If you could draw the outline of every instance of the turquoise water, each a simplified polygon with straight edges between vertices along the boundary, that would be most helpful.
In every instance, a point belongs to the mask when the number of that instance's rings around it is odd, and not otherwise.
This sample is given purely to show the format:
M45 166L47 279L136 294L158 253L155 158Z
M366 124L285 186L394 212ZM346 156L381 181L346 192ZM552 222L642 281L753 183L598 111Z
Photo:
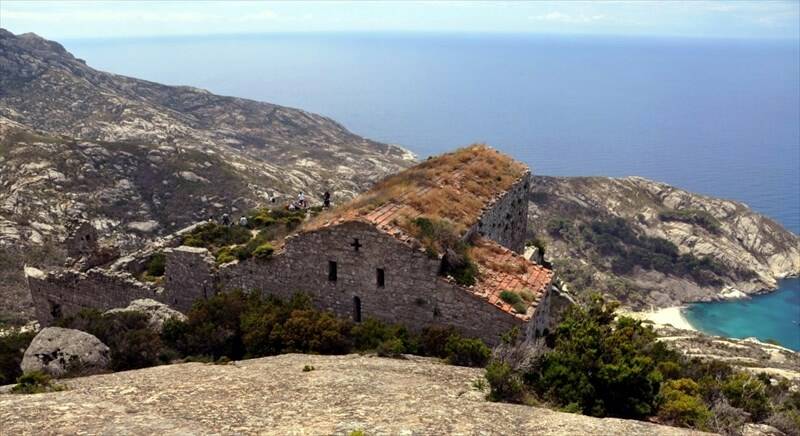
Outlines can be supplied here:
M755 337L761 340L774 339L787 348L800 351L800 278L784 279L779 284L779 289L769 294L758 295L748 299L720 302L691 304L684 312L685 316L694 327L706 333L728 337L738 338Z
M799 41L530 36L526 35L276 34L258 35L62 41L67 49L99 69L165 83L198 86L217 93L285 104L330 116L357 133L380 141L404 145L423 157L476 141L485 141L529 164L536 174L563 175L644 176L696 192L742 201L796 232L800 232L800 47ZM780 291L751 300L693 305L687 315L698 329L725 336L771 338L799 350L800 280L782 280Z

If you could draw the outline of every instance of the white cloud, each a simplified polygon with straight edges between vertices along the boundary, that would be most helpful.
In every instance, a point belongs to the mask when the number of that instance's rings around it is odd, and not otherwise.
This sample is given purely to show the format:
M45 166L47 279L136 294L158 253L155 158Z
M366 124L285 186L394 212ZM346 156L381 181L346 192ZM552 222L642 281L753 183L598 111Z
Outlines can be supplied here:
M604 14L595 14L591 15L581 14L573 15L564 13L557 11L553 11L542 15L530 16L530 20L564 23L589 23L603 20L608 17Z

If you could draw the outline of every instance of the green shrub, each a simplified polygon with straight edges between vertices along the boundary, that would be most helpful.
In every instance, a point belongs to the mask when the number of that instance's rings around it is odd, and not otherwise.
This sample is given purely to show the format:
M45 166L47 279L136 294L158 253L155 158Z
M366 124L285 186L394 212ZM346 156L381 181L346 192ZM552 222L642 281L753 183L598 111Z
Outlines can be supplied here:
M351 340L347 337L351 327L350 322L336 318L332 313L318 311L310 309L292 311L279 331L279 339L283 345L283 352L295 352L321 354L344 354L349 352L352 347ZM273 329L273 334L277 333Z
M19 333L21 332L12 332L0 337L0 385L10 384L21 375L20 365L25 350L29 345L35 336L35 333L31 332Z
M245 243L251 239L251 234L248 229L237 225L231 226L226 226L214 223L208 223L200 226L184 236L183 243L184 245L207 248L211 250L226 246Z
M404 326L384 323L374 319L368 318L362 322L354 324L350 333L355 349L359 351L364 351L377 350L384 342L397 338L402 342L405 352L412 353L416 352L417 347L415 339Z
M735 374L723 383L722 388L723 393L732 406L742 409L751 415L751 419L756 423L766 418L771 413L771 406L766 391L767 386L756 376L743 372L735 373Z
M463 338L457 335L451 335L446 342L445 350L447 354L447 359L449 363L460 366L477 367L485 367L491 355L491 350L479 339L473 339Z
M309 372L315 370L315 367L310 365L304 365L303 369L302 367L302 372Z
M518 403L522 401L523 393L523 382L517 373L506 363L497 361L491 361L486 368L485 376L490 388L490 392L488 398L492 401L500 401Z
M517 313L521 313L524 314L527 310L527 305L519 294L507 290L500 293L500 298L505 302L511 305Z
M271 257L274 252L274 247L269 243L263 243L256 248L253 252L253 256L257 258L263 259Z
M690 379L680 379L676 380L670 380L662 384L659 394L658 403L659 403L658 416L668 424L684 427L690 427L702 430L708 429L708 424L712 414L700 395L700 387L696 382Z
M243 314L252 307L261 304L260 296L238 291L217 294L207 299L197 300L188 314L185 322L176 321L166 323L161 337L173 348L185 355L203 355L210 356L215 360L223 356L238 360L244 357L245 349L242 340L241 319Z
M428 326L423 329L418 340L419 347L418 352L422 355L435 357L446 358L448 354L446 347L449 338L454 335L458 335L457 330L451 326Z
M152 277L160 277L164 275L165 271L165 264L166 258L165 254L161 252L157 252L151 256L146 266L147 274Z
M576 306L568 310L563 321L556 329L555 349L544 356L536 367L526 374L526 378L540 396L559 406L565 406L575 402L583 413L595 416L612 416L630 418L643 418L655 411L655 399L660 386L661 377L652 354L659 352L663 346L657 344L653 330L630 318L621 317L615 322L615 304L608 304L596 295L585 308Z
M405 348L402 340L398 338L392 338L384 341L377 347L376 351L379 356L396 358L401 356L405 352Z
M23 374L17 380L17 384L11 388L11 392L17 394L32 394L56 391L60 391L65 389L62 385L58 385L53 383L49 375L39 371L34 371Z

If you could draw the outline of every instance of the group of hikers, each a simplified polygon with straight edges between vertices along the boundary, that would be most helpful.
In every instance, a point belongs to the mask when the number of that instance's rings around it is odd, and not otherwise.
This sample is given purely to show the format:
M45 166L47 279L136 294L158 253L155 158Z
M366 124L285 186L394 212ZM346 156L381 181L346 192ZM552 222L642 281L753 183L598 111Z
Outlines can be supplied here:
M298 196L296 200L289 204L288 209L291 210L300 210L308 208L308 203L306 199L305 194L301 191ZM323 200L323 208L329 208L331 205L331 195L329 191L325 191L322 198Z
M287 207L288 210L303 210L308 208L309 206L304 193L301 191L296 200L290 203ZM331 194L329 191L325 191L322 197L323 204L322 208L331 208ZM221 218L220 223L225 226L231 226L233 222L229 214L224 213ZM248 227L248 218L243 214L238 221L238 225L244 227ZM277 199L275 195L271 193L269 200L272 203L276 203ZM212 214L209 218L209 222L214 222L216 221Z

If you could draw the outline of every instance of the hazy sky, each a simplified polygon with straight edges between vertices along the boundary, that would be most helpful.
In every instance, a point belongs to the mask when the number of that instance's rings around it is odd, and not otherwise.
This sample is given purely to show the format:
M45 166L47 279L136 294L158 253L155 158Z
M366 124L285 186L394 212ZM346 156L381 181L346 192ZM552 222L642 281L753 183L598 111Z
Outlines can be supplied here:
M234 2L188 1L162 2L140 1L109 2L27 1L1 0L0 5L0 26L16 33L33 32L52 39L65 38L182 35L277 32L355 31L528 32L562 34L599 34L703 37L800 38L800 1L613 1L463 2L457 1L435 2L352 2L348 1L310 2Z

